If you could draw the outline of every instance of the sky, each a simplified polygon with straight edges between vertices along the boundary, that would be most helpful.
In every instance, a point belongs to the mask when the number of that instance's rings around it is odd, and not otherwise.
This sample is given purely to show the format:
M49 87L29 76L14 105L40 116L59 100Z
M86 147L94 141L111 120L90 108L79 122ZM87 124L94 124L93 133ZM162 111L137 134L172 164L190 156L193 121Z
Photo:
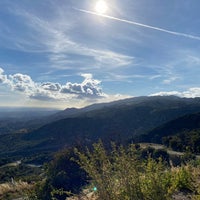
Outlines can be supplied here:
M200 97L200 21L200 0L169 0L165 1L155 0L105 0L106 8L102 14L96 5L100 0L0 0L0 106L51 107L55 108L82 107L94 103L107 102L130 97L160 95L176 95L182 97Z

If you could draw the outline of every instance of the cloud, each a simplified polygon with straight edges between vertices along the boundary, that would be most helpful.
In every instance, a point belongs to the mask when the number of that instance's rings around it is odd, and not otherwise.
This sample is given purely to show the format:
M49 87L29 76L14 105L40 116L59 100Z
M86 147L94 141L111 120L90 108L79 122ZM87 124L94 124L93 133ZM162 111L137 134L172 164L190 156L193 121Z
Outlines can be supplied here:
M176 91L162 92L155 93L150 95L151 96L170 96L172 95L181 97L190 98L200 97L200 87L195 87L193 88L189 88L188 90L181 92Z
M191 88L187 91L183 92L182 96L183 94L183 97L188 97L186 98L192 97L190 98L200 97L200 88L196 87L192 88Z
M46 83L42 83L41 86L44 90L53 91L60 91L62 87L59 83L55 83L47 82Z
M82 37L77 38L73 37L76 22L76 18L72 19L70 15L67 11L61 15L56 15L54 12L54 18L48 20L41 16L37 15L33 12L30 12L15 5L17 8L13 8L12 15L14 15L18 18L23 18L23 27L26 31L26 35L19 30L13 30L12 27L9 27L9 33L5 34L3 41L10 41L6 43L7 47L12 48L26 52L38 52L45 53L45 56L50 60L52 68L62 69L68 65L73 66L77 64L77 56L78 56L86 61L81 64L87 63L85 65L89 66L88 63L93 63L93 66L107 66L106 71L109 68L113 69L114 67L118 67L130 65L134 61L134 57L122 54L118 52L107 49L97 48L92 45L91 42L81 38ZM71 20L65 20L69 18Z
M0 83L3 83L4 81L4 74L3 76L4 71L1 67L0 69Z
M169 77L161 82L164 84L170 84L175 81L179 79L179 77L177 76L173 76Z
M0 83L6 83L7 81L7 75L4 75L4 71L0 66Z
M88 49L88 52L90 52L91 56L94 56L95 60L102 64L108 65L108 64L113 67L116 67L127 66L134 62L134 57L129 56L121 54L107 50L107 51L100 50Z
M82 74L82 78L83 76L85 78L83 82L79 84L80 83L73 83L69 82L64 86L62 87L61 92L62 93L74 94L78 95L78 98L83 98L87 97L92 98L100 97L104 97L106 96L102 91L101 87L100 86L100 81L95 79L93 79L92 74Z
M0 75L4 73L4 71L1 67L0 70Z
M10 87L11 85L12 90L22 92L24 92L28 94L29 92L33 91L36 86L36 85L33 81L30 76L18 73L17 74L11 75L8 76L9 82Z
M129 24L138 26L146 28L151 29L158 31L163 32L174 35L183 37L191 39L200 40L200 37L198 36L196 36L189 34L182 33L178 32L165 29L153 26L152 26L145 24L140 23L133 21L128 20L115 17L103 14L99 14L99 13L87 10L81 9L76 9L75 7L75 10L89 14L94 15L101 16L99 17L107 18L112 20L119 21L124 23L128 23Z
M100 85L101 82L98 80L93 78L92 74L81 74L81 76L85 79L80 83L75 83L67 82L67 83L63 85L59 83L47 82L40 83L38 82L34 82L30 76L25 74L18 73L11 75L3 75L4 71L1 67L0 70L0 83L6 84L7 86L11 88L12 91L16 91L22 94L31 99L35 99L39 100L44 101L50 100L63 101L71 99L97 99L106 97L106 94L102 92L102 89Z

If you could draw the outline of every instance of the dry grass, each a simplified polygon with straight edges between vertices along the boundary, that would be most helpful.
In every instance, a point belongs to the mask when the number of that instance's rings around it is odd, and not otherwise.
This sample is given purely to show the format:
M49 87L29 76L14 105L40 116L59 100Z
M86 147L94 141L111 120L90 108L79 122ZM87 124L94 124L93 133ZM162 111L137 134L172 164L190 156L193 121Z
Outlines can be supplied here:
M6 183L0 184L0 199L9 199L9 197L19 197L23 195L29 190L32 188L32 185L31 185L26 182L19 181L11 183Z
M94 192L91 192L87 190L83 190L83 191L80 195L76 195L72 197L68 197L67 200L96 200L97 198Z

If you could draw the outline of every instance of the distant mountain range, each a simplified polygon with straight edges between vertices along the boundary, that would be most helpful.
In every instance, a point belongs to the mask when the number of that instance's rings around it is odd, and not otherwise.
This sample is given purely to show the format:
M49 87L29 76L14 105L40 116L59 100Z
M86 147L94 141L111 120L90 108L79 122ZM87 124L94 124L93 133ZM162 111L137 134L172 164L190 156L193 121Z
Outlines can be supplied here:
M27 132L38 128L46 123L47 116L50 116L58 112L59 110L44 108L27 108L9 107L0 107L0 135L5 134L13 133L14 132Z
M156 97L141 97L133 98L112 102L110 103L96 104L80 109L72 108L56 113L52 115L43 117L41 120L41 124L46 124L39 128L27 133L22 133L3 135L1 136L0 145L1 154L28 154L47 151L52 152L67 146L78 144L90 144L96 141L100 138L106 141L119 141L124 143L140 136L144 137L144 139L154 137L154 134L150 131L170 121L186 115L200 112L200 98L181 98L173 96L164 97L158 96ZM149 132L150 134L147 138L143 134L148 134ZM5 145L9 143L13 145Z

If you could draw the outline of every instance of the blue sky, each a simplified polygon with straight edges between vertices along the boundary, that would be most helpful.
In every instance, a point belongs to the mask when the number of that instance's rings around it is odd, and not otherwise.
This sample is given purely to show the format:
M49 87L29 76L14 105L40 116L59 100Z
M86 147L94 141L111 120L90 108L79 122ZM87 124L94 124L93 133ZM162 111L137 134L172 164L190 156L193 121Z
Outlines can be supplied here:
M76 106L81 107L93 103L110 101L129 97L155 95L175 95L183 97L195 97L200 96L200 31L199 27L200 21L200 0L170 0L166 1L154 0L106 0L108 8L102 17L96 14L95 5L99 0L0 0L0 106L39 106L64 108Z

